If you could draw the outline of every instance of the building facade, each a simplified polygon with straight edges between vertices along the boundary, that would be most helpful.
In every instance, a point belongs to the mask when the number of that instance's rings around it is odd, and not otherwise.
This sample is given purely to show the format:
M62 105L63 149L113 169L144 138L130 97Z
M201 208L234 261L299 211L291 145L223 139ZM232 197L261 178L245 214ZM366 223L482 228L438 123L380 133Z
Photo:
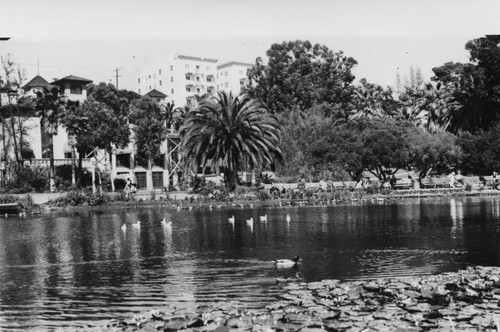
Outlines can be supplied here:
M143 70L137 78L137 88L136 92L143 95L154 89L158 90L166 95L166 102L172 102L177 106L182 107L186 105L191 106L195 104L198 97L215 94L218 91L227 91L237 95L242 89L248 85L247 70L253 65L248 63L233 61L221 63L216 59L205 58L193 56L177 55L173 57Z

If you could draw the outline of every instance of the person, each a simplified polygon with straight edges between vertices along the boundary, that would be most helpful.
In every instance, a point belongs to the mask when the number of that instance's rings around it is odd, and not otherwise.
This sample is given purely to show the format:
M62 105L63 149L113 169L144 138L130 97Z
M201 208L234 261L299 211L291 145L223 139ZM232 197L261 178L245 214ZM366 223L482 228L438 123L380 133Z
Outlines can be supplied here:
M497 172L495 171L494 170L492 177L492 184L493 188L498 190L500 186L499 185L500 180Z
M449 180L449 183L451 188L455 188L455 182L456 184L455 176L455 172L451 172L448 176Z
M363 189L364 187L365 180L366 179L362 178L357 182L355 189Z
M321 178L320 182L319 180L318 188L318 192L322 192L327 190L327 184L325 180L323 179L325 178Z
M397 179L396 179L394 174L393 174L389 181L390 186L393 190L397 182Z
M464 179L463 175L462 175L460 170L458 170L456 175L455 178L455 184L460 187L464 185Z
M124 190L124 192L126 195L127 199L129 198L132 191L132 183L130 178L127 178Z
M327 181L326 188L328 193L329 192L333 192L334 188L333 181L331 177L329 177Z
M303 175L302 174L297 183L297 188L299 192L303 193L305 191L306 183Z

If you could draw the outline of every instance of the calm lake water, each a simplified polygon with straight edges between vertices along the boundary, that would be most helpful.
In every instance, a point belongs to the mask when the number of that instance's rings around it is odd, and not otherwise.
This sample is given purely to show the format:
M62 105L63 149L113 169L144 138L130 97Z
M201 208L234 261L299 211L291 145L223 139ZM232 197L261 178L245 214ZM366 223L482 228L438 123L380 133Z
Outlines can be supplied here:
M270 262L274 258L291 258L297 254L304 260L300 270L306 282L330 278L349 280L382 277L433 274L460 269L470 265L500 265L500 197L478 198L417 199L330 206L207 210L174 212L159 208L51 214L24 218L12 217L0 219L0 327L7 329L70 327L83 327L87 324L98 324L108 319L129 317L133 314L172 305L179 307L194 307L200 304L234 301L235 306L258 307L275 299L282 291L275 278L279 276L295 276L296 270L278 269ZM161 227L162 218L172 221L172 229ZM131 225L139 219L142 223L140 229L134 229ZM245 220L252 217L254 221L253 232ZM268 215L267 223L259 221L259 215ZM227 219L233 214L236 220L233 226ZM125 233L121 228L124 223L128 226ZM285 220L288 213L291 218L290 224Z

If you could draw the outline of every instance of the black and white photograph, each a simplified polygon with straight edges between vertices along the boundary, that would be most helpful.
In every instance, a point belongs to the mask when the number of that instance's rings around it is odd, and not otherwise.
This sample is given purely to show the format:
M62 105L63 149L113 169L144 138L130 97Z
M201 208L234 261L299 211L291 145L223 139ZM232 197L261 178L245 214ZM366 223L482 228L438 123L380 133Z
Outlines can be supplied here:
M0 331L181 331L191 332L270 331L316 332L435 331L500 331L500 1L464 0L251 0L85 0L0 1Z

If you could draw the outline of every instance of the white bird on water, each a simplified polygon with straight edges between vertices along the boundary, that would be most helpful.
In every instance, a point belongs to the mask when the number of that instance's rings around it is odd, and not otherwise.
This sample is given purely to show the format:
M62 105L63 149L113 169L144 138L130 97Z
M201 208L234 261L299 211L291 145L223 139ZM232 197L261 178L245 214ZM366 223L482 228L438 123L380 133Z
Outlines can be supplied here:
M228 218L229 223L234 224L235 220L234 214L233 216Z
M127 227L125 223L123 225L122 223L121 229L124 234L127 230Z
M299 266L302 261L302 259L298 256L296 256L292 259L277 259L273 260L274 264L279 268L295 268Z
M267 222L267 214L263 216L261 216L259 217L261 222Z
M253 229L253 218L251 218L246 221L246 222L248 226L249 226L252 233L254 232Z
M288 224L291 220L291 218L289 214L287 214L286 219L286 220Z
M162 225L165 230L170 230L171 232L172 228L172 222L171 220L167 221L166 222L166 218L163 218L163 220L161 222Z
M132 227L135 229L140 229L141 222L140 221L136 221L138 222L132 224Z

